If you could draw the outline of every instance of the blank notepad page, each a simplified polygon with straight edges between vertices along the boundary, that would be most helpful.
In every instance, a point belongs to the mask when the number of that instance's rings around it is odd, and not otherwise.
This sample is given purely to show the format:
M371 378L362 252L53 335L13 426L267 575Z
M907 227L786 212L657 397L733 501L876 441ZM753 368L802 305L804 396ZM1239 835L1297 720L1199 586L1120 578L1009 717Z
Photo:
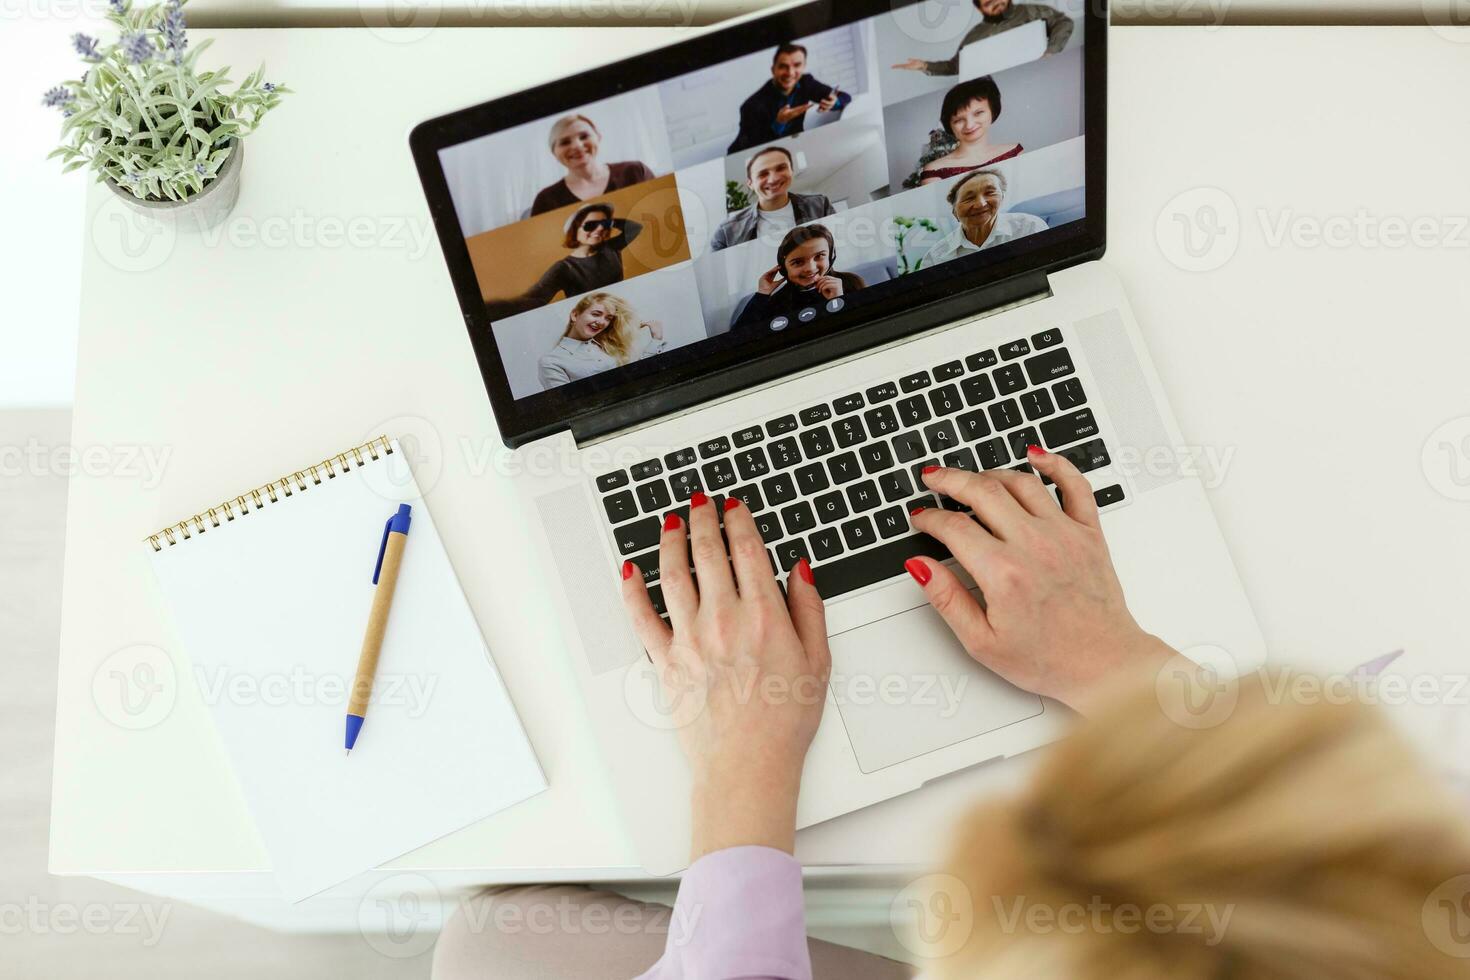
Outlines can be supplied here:
M158 538L153 563L181 644L213 716L284 894L298 901L540 792L547 785L432 522L394 442L361 447L362 465L344 453L333 477L300 473L260 490L260 505L178 525L168 539ZM411 524L365 724L350 757L344 751L344 719L374 588L372 578L384 526L401 501L412 505Z

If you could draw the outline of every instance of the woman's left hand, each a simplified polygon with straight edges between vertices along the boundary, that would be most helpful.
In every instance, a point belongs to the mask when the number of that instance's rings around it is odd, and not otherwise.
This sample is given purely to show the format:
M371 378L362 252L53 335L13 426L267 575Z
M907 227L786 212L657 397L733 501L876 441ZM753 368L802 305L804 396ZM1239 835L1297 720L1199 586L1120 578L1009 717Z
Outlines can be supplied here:
M843 295L843 285L841 279L830 275L825 275L818 280L817 289L824 299L830 299Z
M663 329L660 321L656 320L645 321L644 326L648 329L651 336L656 340L663 340L664 336Z
M767 550L750 512L736 497L725 500L724 528L729 544L728 556L716 507L702 492L691 498L687 538L684 521L672 513L665 521L660 548L660 581L672 626L665 623L654 610L637 567L628 561L623 567L623 598L638 636L649 653L670 697L694 698L701 707L677 731L693 775L693 835L691 861L716 850L739 845L763 845L791 852L794 845L796 803L804 760L822 714L831 667L823 604L805 560L792 569L784 598L772 572Z

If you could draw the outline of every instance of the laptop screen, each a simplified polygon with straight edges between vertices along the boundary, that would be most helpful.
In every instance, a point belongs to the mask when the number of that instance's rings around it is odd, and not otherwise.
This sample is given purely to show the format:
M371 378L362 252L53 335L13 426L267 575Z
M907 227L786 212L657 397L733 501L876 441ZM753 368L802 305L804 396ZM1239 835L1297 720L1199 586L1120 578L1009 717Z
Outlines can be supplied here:
M923 0L912 4L862 4L877 14L825 5L803 16L764 18L709 35L692 52L740 52L728 58L652 55L525 94L514 125L496 125L507 114L470 111L420 126L413 139L469 326L506 440L529 428L547 432L593 403L676 382L694 383L711 367L827 336L955 289L983 285L986 273L1079 233L1087 216L1084 15L1061 0L1043 2ZM785 37L781 28L817 28Z

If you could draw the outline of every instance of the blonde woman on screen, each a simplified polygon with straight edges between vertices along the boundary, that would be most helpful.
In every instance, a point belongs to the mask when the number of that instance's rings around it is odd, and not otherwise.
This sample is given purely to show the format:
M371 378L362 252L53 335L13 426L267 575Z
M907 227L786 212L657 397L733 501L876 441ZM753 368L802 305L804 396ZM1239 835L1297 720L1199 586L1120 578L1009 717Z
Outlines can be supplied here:
M613 369L666 350L662 326L658 321L643 321L628 301L610 293L596 292L583 297L572 307L565 331L553 349L539 360L539 376L543 389L549 389Z

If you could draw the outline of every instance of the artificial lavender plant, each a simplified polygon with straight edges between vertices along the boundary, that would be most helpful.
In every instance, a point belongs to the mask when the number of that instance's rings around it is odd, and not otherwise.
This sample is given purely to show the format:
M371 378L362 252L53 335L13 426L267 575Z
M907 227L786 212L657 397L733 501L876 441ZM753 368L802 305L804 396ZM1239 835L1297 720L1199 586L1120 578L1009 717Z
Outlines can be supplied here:
M223 92L229 69L196 72L196 61L211 41L189 47L182 0L137 7L129 0L109 0L108 20L118 28L119 38L108 46L80 32L72 37L73 48L88 66L79 79L66 81L44 93L43 104L63 112L62 145L49 155L64 159L64 172L90 166L99 176L140 199L180 201L201 192L217 175L239 140L253 131L267 111L275 107L288 89L263 81L258 68L230 93Z

